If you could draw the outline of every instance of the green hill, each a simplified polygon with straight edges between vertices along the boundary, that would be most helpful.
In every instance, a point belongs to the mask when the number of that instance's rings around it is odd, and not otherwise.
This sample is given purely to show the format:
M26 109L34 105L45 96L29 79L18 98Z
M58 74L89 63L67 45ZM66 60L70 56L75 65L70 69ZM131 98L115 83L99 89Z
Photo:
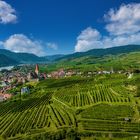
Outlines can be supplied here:
M0 66L4 66L15 65L19 63L15 60L2 54L0 54Z
M20 63L28 63L40 61L44 61L44 59L37 56L33 54L25 53L18 53L12 52L8 50L2 49L0 49L0 54L2 54L15 60L19 62Z
M50 55L43 57L46 59L50 61L56 61L54 60L59 59L65 56L66 55L61 54L57 54L55 55Z
M71 67L72 66L87 65L96 64L99 66L103 65L106 66L111 66L116 63L116 66L121 68L123 66L117 65L117 63L122 64L126 64L127 61L130 64L129 62L132 61L130 57L132 57L134 60L135 61L135 57L134 55L130 55L128 54L135 53L136 53L136 57L138 57L139 59L140 45L128 45L126 46L120 46L111 48L101 49L95 49L85 52L81 52L68 55L54 55L42 57L39 57L33 54L25 53L15 53L7 50L1 49L0 50L0 54L2 54L5 56L6 56L19 63L52 63L52 65L55 61L55 64L53 64L58 66L56 67L66 67L67 65ZM1 65L3 64L0 60ZM132 63L134 64L138 63L136 62L137 63ZM127 59L129 60L126 60ZM122 63L119 63L120 62Z
M133 52L140 51L140 45L128 45L124 46L121 46L109 48L101 49L93 49L86 52L78 52L73 54L67 55L65 55L65 56L58 59L57 60L69 59L67 60L69 60L81 57L88 56L101 57L107 55L117 55L123 53L128 53Z
M140 45L131 45L127 46L117 47L105 49L92 50L87 52L82 53L78 53L79 54L78 57L76 52L76 54L66 56L57 60L55 64L51 66L51 65L49 66L55 69L62 68L62 67L66 69L79 69L82 71L89 71L94 70L92 71L104 69L107 70L111 70L112 68L115 70L128 70L132 69L132 70L136 69L140 69Z
M18 63L22 64L31 63L29 64L34 63L48 63L52 62L56 59L63 57L65 55L52 55L48 56L40 57L36 55L28 53L18 53L12 52L8 50L2 49L0 49L1 58L2 58L0 61L0 66L13 65L14 63L12 61L16 61ZM9 57L9 61L8 65L6 62L5 65L3 65L5 64L1 61L6 58L3 57L6 56L8 59ZM11 63L10 64L10 60L11 58Z

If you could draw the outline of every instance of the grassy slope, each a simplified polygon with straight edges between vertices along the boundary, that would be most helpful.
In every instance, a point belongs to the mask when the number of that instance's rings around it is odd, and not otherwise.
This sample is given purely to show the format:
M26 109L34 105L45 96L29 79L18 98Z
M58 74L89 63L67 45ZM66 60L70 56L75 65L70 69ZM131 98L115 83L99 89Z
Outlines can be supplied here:
M94 70L92 71L104 69L107 70L111 70L113 68L115 70L120 70L125 69L123 70L135 69L140 68L140 52L132 52L127 54L111 55L103 56L101 57L87 56L71 59L65 59L57 62L57 63L49 65L47 69L49 73L49 71L51 71L56 70L60 68L71 69L80 69L82 71L89 71Z
M132 80L128 80L124 75L115 74L111 76L99 76L92 78L81 78L79 77L56 80L51 79L37 83L31 83L31 85L35 87L31 89L31 94L26 96L22 96L21 101L19 96L15 97L14 99L9 102L1 103L0 106L0 134L3 138L14 139L42 139L46 137L48 139L53 137L53 139L63 139L60 136L64 138L70 135L75 136L74 132L70 129L76 129L76 133L82 137L92 136L104 136L104 132L107 137L109 135L116 136L116 137L120 136L138 135L139 129L139 113L137 109L140 106L139 101L136 105L135 101L139 99L138 97L134 97L135 90L130 91L127 84L131 85L135 85L135 81L140 77L137 74ZM124 122L124 117L129 117L133 123L129 122L128 123ZM116 122L118 124L115 128ZM117 136L116 132L119 133Z

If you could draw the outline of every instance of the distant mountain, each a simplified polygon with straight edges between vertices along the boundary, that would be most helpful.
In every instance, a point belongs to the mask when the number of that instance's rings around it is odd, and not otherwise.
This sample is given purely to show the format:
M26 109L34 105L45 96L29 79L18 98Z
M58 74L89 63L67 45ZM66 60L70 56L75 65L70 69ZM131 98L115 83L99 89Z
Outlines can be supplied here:
M49 63L55 61L55 59L57 59L65 56L63 55L53 55L41 57L39 57L33 54L29 53L18 53L12 52L8 50L2 49L0 49L0 55L1 55L0 59L1 57L0 62L0 66L4 66L16 64L33 63ZM7 62L6 60L7 57ZM6 62L8 63L3 63ZM4 60L6 61L3 61Z
M63 57L57 59L57 61L62 60L69 60L81 57L88 56L101 57L107 55L115 55L123 53L128 53L138 51L140 51L140 45L127 45L125 46L121 46L109 48L103 49L93 49L86 52L79 52L68 55L66 55Z
M15 60L13 60L13 59L2 54L0 54L0 66L4 66L15 65L19 63Z
M8 57L9 57L14 60L20 63L27 63L38 62L46 60L33 54L27 53L18 53L12 52L8 50L2 49L0 49L0 54L2 54Z
M45 56L44 58L49 61L54 61L61 58L65 56L66 55L60 54L55 54L57 55L53 55Z
M84 56L84 61L87 61L87 59L91 61L91 57L95 57L100 58L104 56L111 55L116 55L125 53L126 54L132 52L140 52L140 45L127 45L125 46L121 46L109 48L103 49L93 49L86 52L79 52L67 55L53 55L49 56L39 57L33 54L27 53L18 53L12 52L8 50L2 49L0 49L0 66L4 66L8 65L28 63L48 63L57 62L65 60L67 61L67 64L71 60L77 59L79 60L75 60L78 61L82 60L82 61L78 63L82 63L83 60L82 56L83 58ZM82 58L80 59L77 58Z

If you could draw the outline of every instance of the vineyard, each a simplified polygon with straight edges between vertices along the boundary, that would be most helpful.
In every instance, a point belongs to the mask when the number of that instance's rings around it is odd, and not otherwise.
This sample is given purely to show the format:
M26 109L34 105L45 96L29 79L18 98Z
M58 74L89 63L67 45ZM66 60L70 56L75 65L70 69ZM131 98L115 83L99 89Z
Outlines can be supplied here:
M140 129L140 119L139 110L140 106L138 101L140 97L134 97L137 91L128 88L128 84L134 84L134 80L130 81L123 75L113 75L115 77L101 76L94 78L81 78L77 77L73 78L57 79L59 80L51 79L40 82L34 86L31 90L31 94L25 97L20 97L18 96L6 102L0 104L0 139L17 140L48 139L72 139L88 137L108 137L112 138L116 136L120 138L129 137L133 138L135 137L139 137Z
M77 92L77 89L70 91L69 90L66 94L64 90L62 90L59 92L55 94L56 98L61 101L67 103L72 106L77 107L83 107L96 104L99 103L130 103L131 101L130 97L128 96L122 95L118 93L114 90L110 87L112 86L106 86L102 85L98 84L100 85L95 85L93 88L89 89L90 88L80 89ZM127 89L122 89L120 90L124 91ZM129 91L125 91L128 93L129 93ZM119 88L121 87L116 87Z

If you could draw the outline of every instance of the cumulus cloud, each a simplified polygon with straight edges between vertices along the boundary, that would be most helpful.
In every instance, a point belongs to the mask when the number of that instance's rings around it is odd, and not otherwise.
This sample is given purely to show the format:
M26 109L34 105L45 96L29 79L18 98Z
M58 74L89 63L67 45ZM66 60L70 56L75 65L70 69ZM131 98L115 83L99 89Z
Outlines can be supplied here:
M140 31L140 3L138 4L132 4L124 5L124 4L120 6L120 8L118 10L112 9L107 13L109 14L104 15L105 18L108 23L106 26L107 31L111 34L114 35L131 34L135 33Z
M101 35L100 34L97 30L90 27L88 27L88 28L82 31L81 33L77 38L77 43L75 47L75 51L77 52L84 51L90 50L88 49L99 48L101 46L102 46L100 39L101 39Z
M95 29L93 29L90 27L88 27L88 28L82 31L80 35L79 35L77 39L80 40L86 40L84 39L88 40L92 40L94 39L97 40L101 38L99 37L101 37L99 32Z
M78 52L86 51L91 49L102 48L107 48L117 46L132 44L140 44L140 3L136 4L132 3L134 4L122 5L121 5L119 9L112 9L105 15L104 16L105 20L107 23L105 27L107 31L109 34L110 35L106 36L101 35L99 31L93 28L89 27L83 30L77 38L77 42L75 46L75 51Z
M23 34L16 34L12 35L5 41L3 43L4 48L14 52L23 52L32 53L38 55L45 55L45 53L43 49L42 43L40 41L34 40L33 40L29 38Z
M107 48L117 46L132 44L140 44L140 33L135 33L137 34L125 35L113 36L114 37L110 36L101 36L101 33L100 35L100 39L97 39L93 34L93 37L90 36L90 39L87 39L87 37L80 39L79 38L80 34L77 39L77 43L75 47L75 51L78 52L82 52L87 51L91 49ZM89 32L97 30L90 27L90 31ZM83 30L86 31L87 31L87 29ZM89 31L89 28L88 29Z
M39 56L43 56L47 54L46 49L46 47L47 47L44 42L38 40L34 40L30 38L29 38L23 34L15 34L13 35L12 35L6 40L2 42L1 40L0 45L3 46L3 48L14 52L32 53ZM56 47L55 44L56 43L51 43L49 44L53 46L53 50Z
M0 23L2 24L13 23L17 22L17 18L15 9L13 8L12 7L12 6L5 2L6 1L0 0Z
M125 45L134 44L140 44L140 33L135 33L137 34L130 35L126 36L128 35L124 35L113 37L105 37L101 40L99 41L101 41L103 45L102 44L102 48L108 48L112 47Z

